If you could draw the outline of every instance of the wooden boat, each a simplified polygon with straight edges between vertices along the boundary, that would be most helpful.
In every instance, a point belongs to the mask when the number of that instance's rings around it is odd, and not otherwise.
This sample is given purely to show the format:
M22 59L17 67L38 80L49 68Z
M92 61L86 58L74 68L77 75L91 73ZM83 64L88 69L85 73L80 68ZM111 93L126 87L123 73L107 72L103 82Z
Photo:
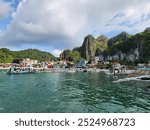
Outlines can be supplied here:
M147 69L137 70L127 76L126 78L120 79L116 81L114 81L114 83L119 82L134 81L132 80L136 81L140 81L143 82L141 81L146 82L150 82L150 70L148 67Z
M139 81L143 82L141 81L146 82L150 82L150 75L141 75L143 76L131 77L127 77L122 79L116 80L118 81L113 81L114 83L121 82L134 81Z
M17 67L13 66L9 69L8 74L25 74L36 73L36 69L35 71L31 65L30 66L24 67Z

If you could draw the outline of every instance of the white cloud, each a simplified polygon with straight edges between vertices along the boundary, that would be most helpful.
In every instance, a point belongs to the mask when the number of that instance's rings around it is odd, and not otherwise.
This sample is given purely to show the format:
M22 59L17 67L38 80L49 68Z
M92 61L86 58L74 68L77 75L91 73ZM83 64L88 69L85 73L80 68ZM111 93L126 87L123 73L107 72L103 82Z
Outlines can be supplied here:
M2 36L2 31L0 29L0 36Z
M11 6L10 2L5 3L1 0L0 1L0 19L2 19L6 17L6 15L7 17L11 7L10 4Z
M55 50L54 50L51 52L54 56L59 57L62 52L62 50L57 49Z
M115 18L111 21L110 21L106 24L110 25L106 27L108 28L104 30L106 31L117 30L124 30L135 34L135 33L143 31L145 28L150 26L150 1L145 1L138 4L134 4L129 6L129 7L122 11L121 16Z
M24 44L40 45L42 46L46 45L56 49L65 49L70 48L81 45L83 40L84 36L98 29L102 32L106 33L110 31L117 30L122 30L133 32L144 30L145 26L150 26L149 20L141 21L141 16L143 15L147 16L150 11L150 0L124 0L126 1L118 0L59 0L22 0L18 6L16 12L13 13L12 16L13 19L11 23L8 27L1 40L5 45L14 46L21 46ZM112 21L110 21L117 13L122 13L124 16L114 18ZM132 27L134 28L128 26L129 22L130 24L134 24L134 22L138 22ZM53 52L58 54L59 50L56 50ZM130 20L127 25L127 20ZM109 27L104 25L109 24ZM123 25L125 21L126 23Z

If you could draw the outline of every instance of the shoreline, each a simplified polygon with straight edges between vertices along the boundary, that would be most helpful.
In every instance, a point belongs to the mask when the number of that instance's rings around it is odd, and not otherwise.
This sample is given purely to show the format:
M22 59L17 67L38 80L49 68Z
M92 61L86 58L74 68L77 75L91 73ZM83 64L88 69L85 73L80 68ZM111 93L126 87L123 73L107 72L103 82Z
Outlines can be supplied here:
M95 72L100 73L98 72L103 72L108 75L127 75L132 73L136 70L127 70L123 72L117 73L112 73L108 70L110 69L106 69L92 68L45 68L47 69L43 68L37 68L33 67L34 70L36 70L36 73L45 73L43 72L47 73L45 72L49 73L47 72L52 73L71 73L82 72L86 73L84 72ZM7 71L11 68L10 67L4 68L0 67L0 71Z

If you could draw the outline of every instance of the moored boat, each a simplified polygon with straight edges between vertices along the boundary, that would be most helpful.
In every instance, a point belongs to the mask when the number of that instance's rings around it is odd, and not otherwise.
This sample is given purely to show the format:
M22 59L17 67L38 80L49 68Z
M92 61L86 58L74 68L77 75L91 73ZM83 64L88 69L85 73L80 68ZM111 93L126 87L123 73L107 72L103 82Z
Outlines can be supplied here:
M134 81L141 81L142 83L142 81L146 82L150 82L150 75L142 75L144 76L133 77L129 77L121 79L116 80L118 81L113 81L114 83L121 82Z
M9 69L8 74L25 74L36 73L36 71L37 70L33 69L34 68L30 65L26 67L17 67L13 66Z
M150 70L138 70L134 72L129 75L125 78L117 80L118 81L113 81L114 83L119 82L133 81L149 82L150 82Z

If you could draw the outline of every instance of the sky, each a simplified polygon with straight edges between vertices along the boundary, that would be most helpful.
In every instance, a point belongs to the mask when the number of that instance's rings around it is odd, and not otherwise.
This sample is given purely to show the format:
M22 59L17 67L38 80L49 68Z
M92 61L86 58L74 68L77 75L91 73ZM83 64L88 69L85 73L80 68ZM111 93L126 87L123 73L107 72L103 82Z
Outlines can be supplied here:
M91 34L96 37L104 34L105 35L110 38L124 31L128 32L130 34L135 34L139 32L142 32L145 28L150 27L150 0L87 0L0 0L0 48L6 47L12 50L20 50L30 48L34 48L52 53L53 55L58 56L65 49L71 49L78 46L81 46L86 35Z

